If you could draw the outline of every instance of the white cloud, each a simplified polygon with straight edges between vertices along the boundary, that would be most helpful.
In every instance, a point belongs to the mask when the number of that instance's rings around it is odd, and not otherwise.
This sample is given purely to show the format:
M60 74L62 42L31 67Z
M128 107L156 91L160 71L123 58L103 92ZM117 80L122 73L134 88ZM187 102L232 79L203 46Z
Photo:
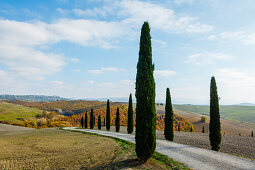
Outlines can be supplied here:
M77 58L70 58L70 61L76 63L78 63L80 60Z
M105 3L106 5L101 8L96 8L83 11L74 8L74 13L84 15L89 15L94 13L98 16L103 16L114 15L118 19L114 21L103 21L88 19L58 19L48 23L40 21L19 21L0 19L0 63L8 67L9 71L7 73L16 73L26 78L37 80L43 80L46 75L54 74L62 69L66 61L78 62L78 59L66 59L62 54L50 53L46 52L51 44L57 43L62 41L66 41L84 46L96 46L107 49L112 48L116 48L119 39L127 37L137 37L141 26L144 21L148 20L153 30L158 30L170 33L189 33L210 31L212 26L200 23L197 18L186 16L178 16L174 11L159 4L148 2L143 2L136 0L124 0L115 2L109 1ZM112 70L98 69L88 71L95 74L100 74L106 71L117 71ZM56 8L58 12L63 14L69 12L64 9ZM158 43L164 46L165 42L158 40L153 40Z
M113 15L115 13L113 7L114 6L105 6L102 8L96 8L83 10L81 9L73 9L72 12L78 16L82 16L86 17L90 16L94 17L99 16L105 17L109 15Z
M197 53L199 54L195 54L187 56L188 60L187 58L186 63L193 63L198 65L209 64L213 64L215 60L230 60L234 58L233 56L227 54L219 53Z
M162 5L154 3L148 2L144 2L136 0L123 0L119 1L109 1L106 5L101 8L88 9L84 10L80 9L74 9L73 11L76 15L81 16L99 16L104 17L108 15L114 15L120 18L122 20L117 24L122 25L126 28L132 28L136 30L141 26L144 21L149 21L151 28L154 29L159 30L170 33L198 33L211 31L213 28L211 25L203 24L198 21L198 18L194 17L186 16L178 17L172 9L167 8Z
M112 67L101 67L103 68L93 70L89 70L86 72L93 74L102 74L108 72L114 72L118 71L118 68Z
M60 81L51 81L51 84L57 86L64 85L64 82Z
M174 0L174 4L175 3L179 5L186 3L191 4L192 4L194 0Z
M224 102L227 103L235 103L250 102L254 103L255 102L255 98L253 94L254 93L255 81L255 75L250 71L242 70L234 68L224 68L217 70L216 75L217 84L218 84L219 95Z
M171 70L155 70L154 73L155 76L160 77L167 77L171 76L176 75L176 72Z
M151 39L152 43L156 43L162 46L166 46L167 43L164 41L155 39Z
M227 31L229 32L224 32L217 34L208 36L207 38L210 40L229 41L239 41L246 45L254 45L255 43L255 33L249 33L242 31Z

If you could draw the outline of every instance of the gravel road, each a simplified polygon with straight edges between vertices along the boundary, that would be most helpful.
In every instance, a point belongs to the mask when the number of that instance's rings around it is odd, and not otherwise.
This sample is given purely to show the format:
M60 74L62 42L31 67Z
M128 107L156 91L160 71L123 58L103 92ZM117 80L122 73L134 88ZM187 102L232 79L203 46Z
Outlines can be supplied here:
M181 162L185 164L191 168L200 170L209 169L211 170L216 169L247 169L252 170L250 169L255 169L255 161L253 161L248 159L235 156L224 153L212 151L207 149L199 148L193 146L175 143L160 139L157 139L157 144L156 151L157 151L172 158L177 161ZM135 136L127 134L113 132L85 129L76 129L76 127L67 127L63 129L81 131L99 134L107 136L115 137L135 143Z
M223 135L222 138L220 153L221 152L237 155L244 157L250 158L255 160L255 137L239 136ZM175 132L174 142L193 146L207 149L211 149L210 144L209 137L208 133L184 132L179 132L175 131L174 134ZM165 139L163 133L165 132L157 130L157 138L160 139ZM127 127L120 126L120 133L127 133ZM115 127L111 125L111 130L109 131L115 132ZM102 127L102 130L106 131L105 127Z

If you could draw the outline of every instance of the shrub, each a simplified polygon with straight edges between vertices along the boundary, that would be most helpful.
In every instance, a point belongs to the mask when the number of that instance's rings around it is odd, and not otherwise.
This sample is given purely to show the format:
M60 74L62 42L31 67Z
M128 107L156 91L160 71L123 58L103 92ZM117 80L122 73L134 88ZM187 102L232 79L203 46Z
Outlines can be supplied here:
M203 116L201 116L201 122L205 123L207 121L207 117Z

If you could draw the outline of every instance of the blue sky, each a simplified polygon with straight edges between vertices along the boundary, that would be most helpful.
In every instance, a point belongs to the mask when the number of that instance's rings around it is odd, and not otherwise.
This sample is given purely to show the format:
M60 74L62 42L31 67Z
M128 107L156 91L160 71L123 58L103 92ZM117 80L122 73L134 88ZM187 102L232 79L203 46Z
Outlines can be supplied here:
M212 0L181 0L155 1L121 0L46 0L42 1L30 0L0 0L0 94L32 94L55 95L72 98L95 98L128 97L130 92L134 95L136 68L138 57L140 29L144 21L149 21L151 29L153 60L155 66L156 100L164 100L166 87L170 87L173 103L209 104L209 88L211 75L216 77L221 104L234 104L244 102L255 103L255 65L255 19L254 14L255 4L254 0L234 0L230 1Z

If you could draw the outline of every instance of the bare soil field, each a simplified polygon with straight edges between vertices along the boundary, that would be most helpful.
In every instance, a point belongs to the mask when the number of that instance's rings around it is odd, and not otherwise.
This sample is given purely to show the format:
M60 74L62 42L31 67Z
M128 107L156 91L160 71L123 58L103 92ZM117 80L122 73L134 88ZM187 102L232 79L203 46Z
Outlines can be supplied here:
M222 133L224 133L227 135L235 135L239 136L240 133L241 135L242 136L249 136L253 130L254 132L255 130L255 125L247 123L243 123L222 119L221 120ZM192 123L194 128L194 132L202 132L203 125L205 128L205 132L208 132L209 130L209 122L210 120L208 116L205 117L207 117L207 121L205 123L201 122L201 116L206 116L200 114L187 111L177 110L179 109L174 109L174 113L177 115L179 115L185 118L190 122ZM164 106L157 106L157 113L160 114L165 114L164 110Z
M46 129L34 129L8 125L4 125L0 124L0 169L115 169L124 168L147 169L169 169L169 167L154 160L149 160L146 164L140 165L136 158L134 147L121 143L109 138L75 132L60 130L56 128Z
M253 159L255 159L255 137L239 136L226 135L222 135L222 140L220 152L222 152ZM183 144L190 145L202 148L211 149L208 133L185 132L179 132L175 131L175 133L174 142ZM162 131L157 130L157 138L161 139L165 139L164 136L164 132ZM121 127L120 129L120 133L127 133L127 127ZM115 132L115 128L113 125L110 130L111 131ZM101 130L106 130L104 126ZM133 133L134 135L135 133L135 129Z

